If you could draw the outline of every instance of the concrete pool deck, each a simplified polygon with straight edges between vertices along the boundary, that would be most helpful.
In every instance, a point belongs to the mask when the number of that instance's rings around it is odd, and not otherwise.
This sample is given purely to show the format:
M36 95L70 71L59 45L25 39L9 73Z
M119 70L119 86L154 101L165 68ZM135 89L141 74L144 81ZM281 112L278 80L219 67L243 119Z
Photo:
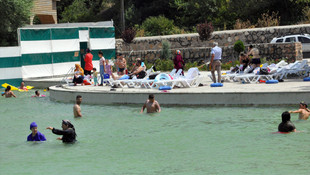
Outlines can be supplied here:
M52 101L70 103L74 102L77 95L82 95L83 99L83 104L143 104L150 94L154 94L156 99L160 104L169 105L251 105L291 105L299 103L300 101L304 101L308 102L310 99L310 82L306 82L301 79L287 79L283 82L276 84L267 84L263 83L251 84L243 84L235 82L224 82L224 87L210 87L211 81L207 76L210 72L204 72L202 73L205 77L203 82L204 86L193 88L177 88L166 92L155 89L131 88L116 88L116 91L110 91L111 87L109 86L70 86L66 85L50 87L50 97Z

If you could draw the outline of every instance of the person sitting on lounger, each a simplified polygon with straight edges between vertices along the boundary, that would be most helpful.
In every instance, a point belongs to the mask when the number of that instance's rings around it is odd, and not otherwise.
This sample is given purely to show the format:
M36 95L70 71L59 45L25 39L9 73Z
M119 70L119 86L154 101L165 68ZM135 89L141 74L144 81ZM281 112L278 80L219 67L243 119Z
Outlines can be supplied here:
M73 82L75 86L78 84L82 84L84 79L84 71L80 65L79 64L75 64L75 65L74 75Z
M133 76L136 76L138 80L139 79L143 79L146 75L146 72L145 72L143 67L141 65L142 61L140 60L139 59L136 63L136 67L137 66L136 70L129 74L129 75L132 79Z

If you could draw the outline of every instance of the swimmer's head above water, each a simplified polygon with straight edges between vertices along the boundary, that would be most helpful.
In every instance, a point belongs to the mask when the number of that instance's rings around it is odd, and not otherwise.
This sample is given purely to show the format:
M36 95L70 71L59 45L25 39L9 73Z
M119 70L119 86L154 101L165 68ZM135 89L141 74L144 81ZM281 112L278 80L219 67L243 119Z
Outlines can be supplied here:
M76 98L76 102L77 104L81 104L82 100L82 96L81 95L77 95Z
M36 89L35 94L36 96L40 96L40 92L37 90Z
M300 107L305 108L307 108L307 104L303 101L300 102Z
M32 122L30 125L30 129L35 135L37 132L37 126L36 122Z
M148 99L151 101L154 101L154 95L152 94L150 94Z
M291 117L289 112L287 111L286 111L282 113L282 122L286 122L291 120L290 119Z

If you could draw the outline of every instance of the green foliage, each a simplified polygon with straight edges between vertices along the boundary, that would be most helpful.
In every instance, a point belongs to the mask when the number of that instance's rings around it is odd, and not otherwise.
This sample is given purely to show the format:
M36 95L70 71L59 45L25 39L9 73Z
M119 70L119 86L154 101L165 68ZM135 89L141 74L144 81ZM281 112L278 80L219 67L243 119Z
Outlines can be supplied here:
M17 30L18 28L30 23L30 20L31 10L33 6L33 2L28 0L0 0L0 17L1 21L0 34L0 46L8 46L17 45Z
M196 62L189 62L185 64L184 69L186 71L191 68L194 67L198 67L198 62L194 61Z
M141 28L145 31L145 35L147 36L162 35L169 35L174 33L174 31L178 30L177 27L174 26L174 24L173 20L169 20L169 19L163 16L160 16L156 17L150 17L145 20L142 24Z
M234 50L239 53L244 51L245 49L245 47L242 41L240 40L239 40L235 42L234 45Z
M231 67L235 67L235 66L240 64L239 61L233 61L235 62L230 61L226 63L223 63L221 66L222 71L223 70L230 70Z
M167 40L163 40L165 41L162 41L162 45L161 56L162 59L170 59L172 58L171 49L170 51L171 45Z
M157 59L155 62L156 69L162 71L171 71L174 67L173 61L170 59L165 59L167 60L163 59Z
M77 22L86 21L90 12L89 9L87 9L86 5L85 0L76 0L69 6L64 8L64 11L61 13L62 19L59 21L64 23L69 22Z

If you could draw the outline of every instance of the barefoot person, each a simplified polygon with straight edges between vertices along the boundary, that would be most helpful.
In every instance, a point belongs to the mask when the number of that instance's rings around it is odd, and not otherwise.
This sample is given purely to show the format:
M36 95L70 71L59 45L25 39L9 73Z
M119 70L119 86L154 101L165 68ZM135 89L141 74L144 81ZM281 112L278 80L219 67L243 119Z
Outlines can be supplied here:
M308 119L310 114L310 110L307 108L307 104L303 101L301 103L300 101L299 108L299 109L295 111L289 111L289 113L299 113L299 120L306 120Z
M76 95L76 103L73 108L74 117L82 117L80 105L82 101L82 96L78 95L77 97Z
M30 125L30 130L33 132L27 137L27 141L46 141L46 139L44 135L38 131L36 122L32 122Z
M119 76L124 75L125 73L126 67L127 69L127 64L126 60L123 56L123 55L119 53L118 55L117 53L117 58L116 63L115 63L118 68L118 72L117 72Z
M7 86L7 88L6 88L4 93L1 95L7 97L5 98L15 97L16 98L15 94L11 91L11 86Z
M76 140L76 134L74 126L69 120L62 120L62 128L63 130L56 129L53 127L49 127L45 128L48 129L52 130L53 133L57 135L64 135L61 137L57 138L57 140L62 140L63 143L74 143Z
M296 132L296 129L294 125L290 120L291 117L289 112L287 111L286 111L282 113L282 122L279 124L278 129L279 132Z
M147 108L147 113L150 113L161 112L161 109L159 103L154 99L154 95L152 94L150 94L148 99L144 104L141 110L141 113L143 113L145 108Z

